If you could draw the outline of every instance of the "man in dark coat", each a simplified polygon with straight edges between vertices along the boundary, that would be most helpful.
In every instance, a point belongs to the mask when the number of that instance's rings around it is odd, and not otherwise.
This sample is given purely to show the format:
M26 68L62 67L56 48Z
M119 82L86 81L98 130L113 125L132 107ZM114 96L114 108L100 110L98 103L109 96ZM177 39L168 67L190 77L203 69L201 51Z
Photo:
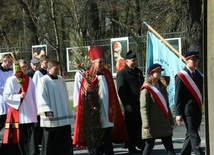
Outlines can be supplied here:
M181 155L190 155L192 150L197 155L204 155L204 153L200 147L200 142L201 140L199 135L198 132L201 122L202 116L202 99L203 77L202 75L196 68L198 64L199 60L199 52L194 50L192 50L185 53L186 65L184 69L182 71L178 72L175 78L175 107L176 121L179 126L183 120L187 128L186 129L187 131L185 140L181 151Z
M140 112L140 103L139 99L140 93L140 88L144 82L144 78L141 70L136 67L137 65L137 60L136 53L131 50L127 52L126 57L126 64L123 69L118 72L117 75L116 82L117 80L117 88L120 99L124 107L125 111L125 121L129 139L129 142L126 143L126 147L128 147L130 153L135 153L140 151L136 149L136 145L138 148L143 149L145 144L141 137L142 127L142 122Z

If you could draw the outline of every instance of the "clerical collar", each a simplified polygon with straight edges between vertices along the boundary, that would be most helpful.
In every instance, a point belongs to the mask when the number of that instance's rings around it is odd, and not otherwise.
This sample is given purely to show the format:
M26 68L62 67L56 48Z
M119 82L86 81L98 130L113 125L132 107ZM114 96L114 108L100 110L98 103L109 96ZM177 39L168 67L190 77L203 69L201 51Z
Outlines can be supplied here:
M44 75L48 74L47 73L47 70L42 68L39 68L39 71Z
M58 79L58 76L50 75L52 74L47 73L47 74L50 78L54 80L54 79Z
M0 65L0 70L2 70L4 72L10 71L10 69L7 69Z

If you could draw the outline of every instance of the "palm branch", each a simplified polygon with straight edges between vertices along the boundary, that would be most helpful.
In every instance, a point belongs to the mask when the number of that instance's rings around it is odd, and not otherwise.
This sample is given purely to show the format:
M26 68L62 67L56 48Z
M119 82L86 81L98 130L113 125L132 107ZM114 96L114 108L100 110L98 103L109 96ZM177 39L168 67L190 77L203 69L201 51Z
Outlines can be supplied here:
M91 67L88 71L83 73L83 77L87 82L87 83L92 85L92 87L91 92L87 92L87 90L88 89L84 88L83 103L83 117L84 131L86 142L89 152L90 155L95 155L99 146L101 145L103 139L104 133L105 135L103 128L102 129L101 112L101 104L99 94L99 83L97 82L94 84L92 84L97 72L95 68L93 67Z

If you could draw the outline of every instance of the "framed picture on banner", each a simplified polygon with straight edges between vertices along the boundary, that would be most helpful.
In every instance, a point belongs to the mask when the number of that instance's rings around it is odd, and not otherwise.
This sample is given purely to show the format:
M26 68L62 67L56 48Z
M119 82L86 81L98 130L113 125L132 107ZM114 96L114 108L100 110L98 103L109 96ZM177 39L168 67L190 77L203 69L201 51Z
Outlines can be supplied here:
M115 78L117 72L121 70L125 65L126 61L125 63L125 58L126 54L129 50L129 42L128 37L123 37L119 38L112 38L110 42L111 47L111 51L112 67L112 73Z
M32 58L36 57L34 58L40 58L41 55L47 55L47 45L33 45L32 48Z
M181 38L168 38L164 40L167 40L169 44L173 46L180 54L182 54L181 47Z
M79 63L84 63L85 56L88 55L88 51L90 48L90 46L86 46L82 47L70 47L66 48L66 52L67 66L67 72L76 72L78 70L77 63L75 59L75 57L79 59L81 62Z

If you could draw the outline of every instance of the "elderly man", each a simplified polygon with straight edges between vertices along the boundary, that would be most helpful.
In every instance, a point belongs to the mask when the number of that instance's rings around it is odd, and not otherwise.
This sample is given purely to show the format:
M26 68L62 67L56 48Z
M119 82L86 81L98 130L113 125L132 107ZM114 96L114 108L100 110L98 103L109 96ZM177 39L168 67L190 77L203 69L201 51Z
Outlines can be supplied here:
M84 72L81 84L79 95L77 115L75 126L74 137L73 143L78 146L88 146L89 151L95 151L97 155L101 154L110 155L114 155L112 142L123 142L127 140L127 135L125 125L119 103L116 91L111 72L104 67L104 53L101 47L95 46L89 50L89 55L91 58L92 64L91 68ZM94 144L94 140L99 144L92 146Z
M40 60L37 58L33 58L32 60L31 58L31 63L30 64L31 68L28 70L26 74L30 77L33 78L34 74L39 68L40 64Z

